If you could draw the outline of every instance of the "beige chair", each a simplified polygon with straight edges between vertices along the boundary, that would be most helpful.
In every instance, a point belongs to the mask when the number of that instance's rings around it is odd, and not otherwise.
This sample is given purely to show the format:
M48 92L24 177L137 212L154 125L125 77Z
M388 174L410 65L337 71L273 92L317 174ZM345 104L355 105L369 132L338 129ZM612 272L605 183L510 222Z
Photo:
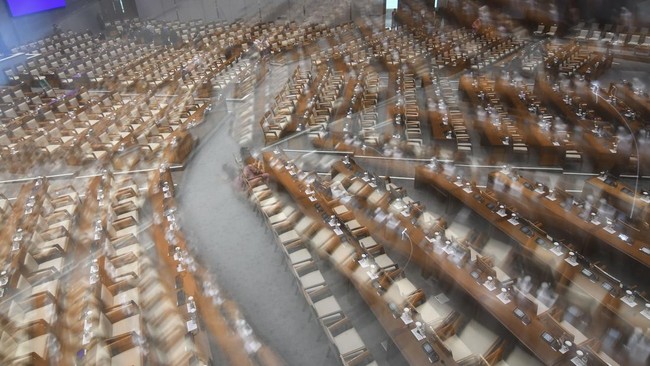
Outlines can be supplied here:
M521 365L540 366L544 364L517 345L505 358L498 362L495 366L516 366Z
M342 319L330 325L325 328L326 333L331 344L334 346L341 361L345 365L352 365L357 358L364 357L367 349L363 341L355 328L353 328L348 319Z
M431 297L416 308L417 316L416 316L418 320L428 325L434 329L441 325L444 320L451 314L453 310L450 306L445 303L441 303L436 297Z
M398 306L398 308L402 308L404 304L408 299L410 295L414 294L418 290L415 286L411 281L406 278L402 278L396 280L389 286L387 290L382 296L386 303L390 304L394 304Z
M321 272L320 272L316 266L312 262L312 264L301 267L296 270L296 273L299 285L306 297L310 294L316 291L320 291L326 288L326 284Z
M336 235L333 230L327 227L324 227L319 230L311 237L310 242L310 247L315 250L316 250L320 257L324 257L328 256L337 246L340 242L339 238Z
M512 248L511 246L498 240L491 238L485 244L481 251L481 255L485 256L489 256L494 258L494 265L498 267L503 267L509 255Z
M459 361L471 355L484 355L488 351L499 341L499 337L494 333L475 320L472 320L467 324L455 335L445 340L444 343L452 352L454 360Z
M308 237L311 232L315 230L316 224L315 220L308 216L306 216L299 220L294 229L290 230L278 235L279 240L282 245L286 245L301 241L303 238Z
M314 292L307 297L307 300L312 308L317 317L323 326L329 325L344 318L343 312L337 300L327 288L326 290Z

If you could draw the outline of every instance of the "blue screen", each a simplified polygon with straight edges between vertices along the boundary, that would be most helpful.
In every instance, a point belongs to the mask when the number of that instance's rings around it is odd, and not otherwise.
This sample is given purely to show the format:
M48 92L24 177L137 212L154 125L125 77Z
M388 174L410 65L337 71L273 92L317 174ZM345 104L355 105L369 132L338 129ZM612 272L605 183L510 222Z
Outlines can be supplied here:
M65 7L66 5L65 0L7 0L8 5L11 12L13 16L20 16L34 13L57 8Z

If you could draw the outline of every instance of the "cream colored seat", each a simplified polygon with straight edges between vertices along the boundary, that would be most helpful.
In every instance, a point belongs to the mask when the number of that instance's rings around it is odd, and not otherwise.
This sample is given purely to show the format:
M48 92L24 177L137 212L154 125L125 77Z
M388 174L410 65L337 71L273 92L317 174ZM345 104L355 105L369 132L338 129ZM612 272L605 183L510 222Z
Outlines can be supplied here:
M516 366L520 365L533 366L539 366L544 365L534 357L518 346L516 346L504 359L498 362L495 366Z
M447 316L451 314L452 310L447 304L441 304L436 298L432 297L420 305L416 308L417 314L417 318L422 322L430 326L435 329L439 325L440 325Z
M382 295L385 301L390 304L394 304L401 308L408 297L418 290L412 282L406 278L402 278L396 280L391 284L386 292Z
M479 355L484 355L499 339L497 335L475 320L472 320L464 326L460 332L444 341L445 344L452 352L454 360L458 361L472 354Z

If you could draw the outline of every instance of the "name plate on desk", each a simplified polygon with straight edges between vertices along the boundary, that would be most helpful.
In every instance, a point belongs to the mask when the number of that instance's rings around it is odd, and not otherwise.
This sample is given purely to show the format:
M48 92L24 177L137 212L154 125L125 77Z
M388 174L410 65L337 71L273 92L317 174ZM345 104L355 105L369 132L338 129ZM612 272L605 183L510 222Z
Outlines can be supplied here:
M575 259L571 259L571 257L569 257L564 260L564 261L571 265L573 267L578 266L579 264Z
M387 216L383 211L381 212L380 212L375 216L375 220L379 222L382 222L386 220Z
M519 222L515 219L512 218L508 220L509 223L515 226L519 225Z
M426 338L426 336L420 333L420 331L416 328L415 328L411 329L411 331L412 333L418 341L420 341Z
M577 357L575 357L571 359L571 363L572 363L577 366L586 366L587 364L580 358L576 356Z
M650 248L646 247L642 247L641 249L640 247L640 251L647 255L650 255Z
M621 301L632 308L634 308L637 304L634 300L630 300L625 296L621 298Z
M485 282L484 281L483 286L486 288L490 291L494 291L496 288L496 286L492 283Z
M247 352L247 353L252 354L258 351L261 347L262 346L260 342L254 341L247 341L246 343L245 341L244 347Z
M505 294L504 293L500 293L497 297L502 303L507 304L511 302L510 298Z
M186 322L186 327L188 332L192 332L198 329L198 326L196 322L192 319L191 319Z
M403 313L400 318L405 325L407 325L413 323L413 320L411 316L404 313Z

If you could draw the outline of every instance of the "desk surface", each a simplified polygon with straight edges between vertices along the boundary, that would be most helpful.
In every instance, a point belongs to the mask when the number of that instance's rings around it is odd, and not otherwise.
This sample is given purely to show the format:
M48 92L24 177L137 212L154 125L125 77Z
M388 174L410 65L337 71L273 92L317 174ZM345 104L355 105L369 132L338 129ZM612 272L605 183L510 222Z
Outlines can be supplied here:
M569 249L564 248L560 256L552 252L553 244L544 231L524 219L518 219L522 224L515 226L508 221L508 216L502 217L493 209L488 208L487 204L498 205L498 199L475 188L470 192L456 185L452 180L440 173L434 171L427 166L416 167L416 182L435 185L435 187L448 193L470 208L517 243L522 250L533 258L537 263L547 267L553 272L563 277L562 283L575 285L633 327L637 326L645 329L650 327L650 320L642 315L640 306L630 307L623 303L609 291L605 287L617 285L613 283L608 283L604 277L587 277L587 274L595 272L594 268L586 268L581 264L573 266L567 262ZM530 228L530 233L526 234L520 229L524 227Z
M472 273L475 269L471 261L466 263L461 267L451 261L445 252L437 253L419 226L412 224L410 219L401 221L402 227L406 228L410 238L384 237L380 238L393 248L407 254L413 250L412 260L422 267L439 273L452 281L473 298L500 322L541 360L547 364L556 364L562 355L553 349L541 339L541 334L549 329L541 322L533 312L526 312L531 320L531 324L526 325L516 317L513 312L517 306L515 300L506 305L496 296L498 292L489 290L473 277ZM386 232L380 224L370 218L361 215L356 218L360 223L368 228L370 232L380 235ZM356 168L347 168L349 176L354 176ZM341 170L346 167L335 164L337 170ZM555 334L558 338L561 334Z
M422 347L425 341L417 341L409 329L399 318L395 318L388 305L369 283L360 282L358 277L354 276L352 269L340 267L339 269L352 283L375 315L379 322L400 350L405 359L412 365L425 365L430 363ZM268 170L275 180L287 190L292 197L308 215L320 218L321 216L305 191L306 187L299 177L303 172L290 171L282 160L282 155L271 152L264 152L263 157ZM456 364L452 358L446 354L445 348L437 344L436 340L430 337L427 340L433 347L445 364L450 365ZM321 195L315 194L318 203L323 207L329 207Z
M501 200L508 203L527 216L542 219L555 227L565 227L568 223L581 234L606 244L644 265L650 268L650 254L646 254L642 249L650 247L650 242L631 239L627 242L621 239L618 232L608 232L606 223L586 221L580 217L575 206L568 210L561 206L561 199L550 200L548 191L539 192L526 187L535 187L536 183L518 175L516 182L507 175L499 171L490 174L496 183L504 187L495 187L494 191Z

